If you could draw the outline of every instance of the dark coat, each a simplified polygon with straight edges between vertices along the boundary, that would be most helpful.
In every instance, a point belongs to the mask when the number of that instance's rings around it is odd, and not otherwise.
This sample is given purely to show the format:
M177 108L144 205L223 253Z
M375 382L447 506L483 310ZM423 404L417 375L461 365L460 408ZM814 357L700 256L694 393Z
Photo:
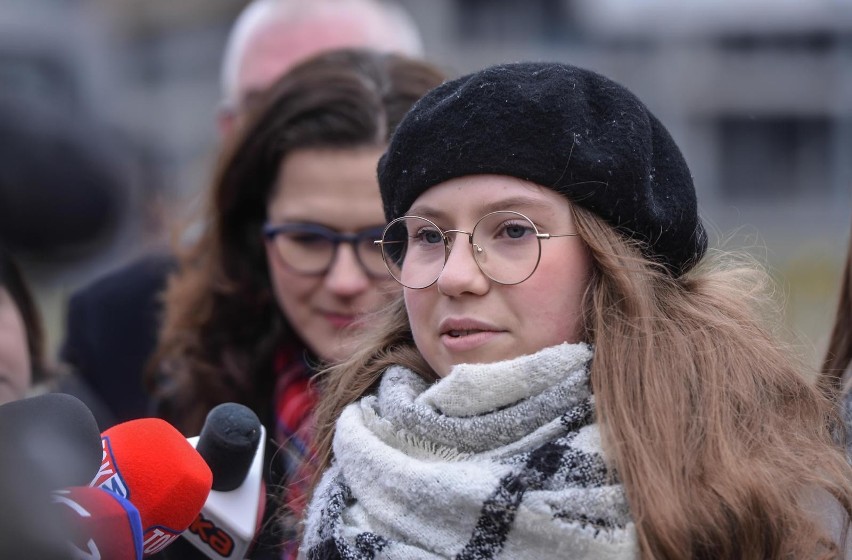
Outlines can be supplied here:
M69 302L66 329L66 337L60 351L60 359L71 366L110 412L114 423L152 415L149 399L143 385L144 369L155 348L162 311L160 296L166 286L167 277L175 268L175 259L169 254L152 254L139 259L100 278L72 295Z

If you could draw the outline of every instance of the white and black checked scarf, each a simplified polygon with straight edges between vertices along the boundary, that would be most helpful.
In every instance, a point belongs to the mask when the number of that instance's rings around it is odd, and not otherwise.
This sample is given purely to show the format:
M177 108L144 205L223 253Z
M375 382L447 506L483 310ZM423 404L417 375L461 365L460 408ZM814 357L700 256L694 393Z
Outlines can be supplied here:
M333 445L335 461L322 478L309 509L300 557L310 559L459 559L530 558L617 559L638 557L636 535L622 487L610 476L602 459L599 433L594 418L587 365L593 354L586 344L562 344L531 355L493 364L460 365L438 383L431 385L403 367L390 367L384 374L377 393L347 407L339 419Z

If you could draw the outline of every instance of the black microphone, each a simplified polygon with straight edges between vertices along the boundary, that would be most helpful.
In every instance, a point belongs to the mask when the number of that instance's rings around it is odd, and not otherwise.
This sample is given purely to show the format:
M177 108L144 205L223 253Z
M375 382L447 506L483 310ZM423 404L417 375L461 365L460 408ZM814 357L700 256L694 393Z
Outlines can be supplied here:
M236 403L223 403L213 408L208 414L199 436L188 439L207 462L213 474L213 488L199 515L182 536L207 556L214 559L235 558L245 558L258 531L265 504L265 485L263 479L263 463L265 430L254 412L247 407Z
M197 442L196 449L206 461L213 474L213 490L225 492L237 489L244 481L249 471L260 442L262 426L256 414L248 407L235 403L224 403L213 408L206 418Z
M0 558L61 558L66 536L51 501L51 492L65 487L86 485L99 470L102 454L99 428L90 410L78 398L56 392L2 404L0 408L0 517Z
M5 481L20 476L34 480L49 491L70 486L86 485L98 470L102 454L99 428L93 414L82 401L70 395L59 393L49 393L42 395L6 403L0 406L0 479Z

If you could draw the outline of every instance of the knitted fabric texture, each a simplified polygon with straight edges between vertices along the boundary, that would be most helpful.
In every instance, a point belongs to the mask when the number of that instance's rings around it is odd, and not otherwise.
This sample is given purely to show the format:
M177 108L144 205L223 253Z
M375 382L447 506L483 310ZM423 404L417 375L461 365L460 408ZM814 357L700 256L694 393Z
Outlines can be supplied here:
M622 559L638 557L636 535L623 489L605 467L594 413L587 366L592 354L585 344L562 344L531 355L493 364L457 366L447 377L431 385L411 371L395 365L384 373L377 393L346 407L339 419L333 444L335 459L318 486L309 507L300 557L315 560L329 558L366 559L520 559L527 558Z
M298 541L298 520L302 517L306 504L309 487L314 471L313 454L313 440L315 424L313 413L319 396L310 381L315 371L307 364L304 352L297 344L281 348L275 358L275 369L278 373L275 390L275 441L279 448L275 455L275 460L280 461L284 476L282 493L280 497L281 507L277 514L277 523L282 532L282 542L281 559L285 560L297 557Z
M397 128L377 170L387 221L403 215L419 195L433 185L464 175L491 174L514 176L555 190L604 219L626 237L640 241L647 256L664 264L676 276L688 270L705 252L708 239L697 213L697 202L691 174L680 151L660 121L627 89L596 73L562 63L517 63L497 66L447 82L428 93L410 111Z

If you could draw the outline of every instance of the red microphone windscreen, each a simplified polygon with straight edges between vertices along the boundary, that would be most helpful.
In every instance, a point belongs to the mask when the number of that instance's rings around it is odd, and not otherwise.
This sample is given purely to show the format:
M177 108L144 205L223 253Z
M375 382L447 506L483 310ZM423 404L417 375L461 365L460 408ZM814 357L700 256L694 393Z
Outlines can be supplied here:
M67 533L69 546L72 550L73 558L117 558L141 560L143 552L142 526L138 510L132 503L122 497L100 488L86 487L71 487L53 492L53 500L58 517Z
M204 460L175 427L160 419L144 418L118 424L102 433L103 459L99 472L90 485L106 489L128 499L139 510L144 534L144 554L150 555L163 549L183 532L193 521L204 505L212 486L212 473Z

